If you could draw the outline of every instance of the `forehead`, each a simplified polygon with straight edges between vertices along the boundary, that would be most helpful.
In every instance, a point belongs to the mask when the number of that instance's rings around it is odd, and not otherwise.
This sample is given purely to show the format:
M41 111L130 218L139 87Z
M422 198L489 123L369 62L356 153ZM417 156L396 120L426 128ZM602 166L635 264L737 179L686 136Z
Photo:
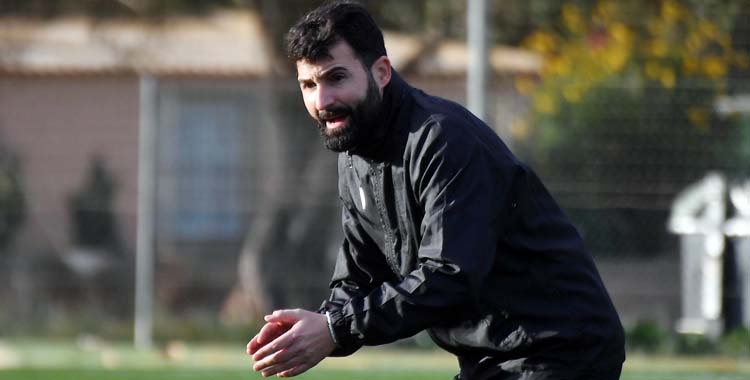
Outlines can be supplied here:
M333 45L329 50L329 56L314 61L302 60L296 62L298 77L300 79L311 79L319 76L329 70L338 67L342 67L351 71L362 69L362 65L351 47L345 41L340 41Z

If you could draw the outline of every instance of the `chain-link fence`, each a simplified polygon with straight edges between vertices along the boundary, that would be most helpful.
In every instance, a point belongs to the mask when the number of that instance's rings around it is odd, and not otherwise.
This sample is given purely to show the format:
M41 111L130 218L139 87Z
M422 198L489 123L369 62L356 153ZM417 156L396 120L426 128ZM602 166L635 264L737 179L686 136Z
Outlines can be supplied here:
M720 171L734 182L750 177L750 109L716 111L720 96L736 97L750 92L747 27L741 22L714 37L724 50L720 36L729 36L733 53L721 76L690 74L687 56L651 56L640 47L654 43L634 28L624 33L615 21L580 33L594 55L580 55L575 29L550 37L562 50L539 51L532 37L544 24L527 22L523 33L504 30L506 40L515 42L547 63L514 71L495 70L489 93L490 123L520 157L536 170L584 237L626 322L648 317L671 324L679 314L679 240L666 229L674 197L711 171ZM275 307L316 308L326 295L334 257L341 238L335 155L325 150L303 106L292 72L273 73L166 71L157 77L155 232L155 306L157 337L221 336L223 323L244 328ZM0 138L10 158L0 163L0 203L24 204L22 224L9 216L0 223L17 224L19 231L0 255L0 334L29 333L73 334L85 329L119 337L129 337L132 329L138 189L138 73L128 70L50 71L4 71L0 76ZM404 77L418 88L463 102L465 72L430 72L444 52L441 40L431 37L418 51L421 59L404 61ZM619 54L607 41L617 41L620 32L628 39L628 64L601 77L588 63ZM564 14L564 9L543 8L536 0L533 13L547 21L549 12ZM571 60L559 71L547 64L570 54L590 61ZM24 202L14 199L13 184L18 183ZM564 87L571 83L588 83L586 90ZM696 56L700 68L714 56ZM596 10L596 6L579 8L579 16ZM435 19L448 17L433 9Z

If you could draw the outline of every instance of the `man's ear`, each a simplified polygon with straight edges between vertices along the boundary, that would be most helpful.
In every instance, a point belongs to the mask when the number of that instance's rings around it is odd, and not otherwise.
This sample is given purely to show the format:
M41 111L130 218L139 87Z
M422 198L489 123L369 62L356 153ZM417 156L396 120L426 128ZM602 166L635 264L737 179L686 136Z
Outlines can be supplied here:
M392 70L390 61L387 56L381 56L372 64L371 69L372 74L375 81L382 93L383 88L389 83L390 83Z

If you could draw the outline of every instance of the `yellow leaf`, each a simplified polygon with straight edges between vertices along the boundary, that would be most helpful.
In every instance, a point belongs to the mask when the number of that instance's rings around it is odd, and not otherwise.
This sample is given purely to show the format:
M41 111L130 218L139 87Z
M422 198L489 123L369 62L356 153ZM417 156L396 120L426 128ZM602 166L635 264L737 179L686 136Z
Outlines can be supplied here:
M567 86L563 89L563 96L568 102L573 103L578 103L582 99L583 95L583 89L579 86L574 84Z
M645 72L646 76L650 79L656 80L660 78L660 75L662 70L661 66L658 62L651 60L646 63L645 68Z
M691 33L686 40L686 47L689 52L693 54L697 54L702 48L705 44L705 38L701 34L697 33Z
M670 89L674 87L676 83L676 75L673 69L668 67L664 68L661 72L660 81L662 85L666 88L670 88Z
M716 56L710 56L703 61L703 72L710 78L714 79L722 77L726 75L728 69L726 63L720 58Z
M700 67L700 63L696 59L691 56L685 56L682 63L683 67L683 71L688 74L694 74L698 72Z
M554 51L557 45L555 38L552 34L545 32L535 32L528 37L523 41L523 46L524 46L534 51L544 54L548 54Z
M649 54L659 58L662 58L666 56L668 52L668 48L666 43L662 40L652 40L648 47Z
M610 50L603 56L604 63L607 71L611 73L620 72L625 66L630 57L630 52L625 48L615 48Z
M600 1L597 5L594 14L596 22L608 23L615 18L618 13L618 6L616 2L612 1Z
M668 0L662 2L661 13L662 18L669 23L673 23L685 17L686 11L680 4L675 1Z
M610 29L610 34L615 42L622 44L627 44L629 45L632 39L632 34L629 28L625 25L621 23L614 23Z
M711 39L715 39L718 34L718 30L715 24L707 20L704 19L699 22L698 27L699 31L705 36Z
M534 97L534 108L539 112L543 114L552 115L556 114L558 110L558 106L557 101L552 95L545 93L537 93Z
M585 27L583 18L580 10L575 4L569 3L564 3L562 10L562 14L563 24L567 29L573 33L577 34L581 34L585 31Z
M708 125L708 115L707 111L700 107L690 107L687 112L688 119L692 125L704 130Z

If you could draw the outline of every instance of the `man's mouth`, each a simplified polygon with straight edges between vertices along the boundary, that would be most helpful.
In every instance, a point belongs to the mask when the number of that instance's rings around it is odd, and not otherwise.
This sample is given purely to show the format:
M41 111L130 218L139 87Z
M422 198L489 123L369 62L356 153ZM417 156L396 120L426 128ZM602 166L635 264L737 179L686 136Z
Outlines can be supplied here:
M348 116L344 115L339 115L341 116L336 116L325 120L325 124L327 129L336 129L340 128L344 126L347 120Z

